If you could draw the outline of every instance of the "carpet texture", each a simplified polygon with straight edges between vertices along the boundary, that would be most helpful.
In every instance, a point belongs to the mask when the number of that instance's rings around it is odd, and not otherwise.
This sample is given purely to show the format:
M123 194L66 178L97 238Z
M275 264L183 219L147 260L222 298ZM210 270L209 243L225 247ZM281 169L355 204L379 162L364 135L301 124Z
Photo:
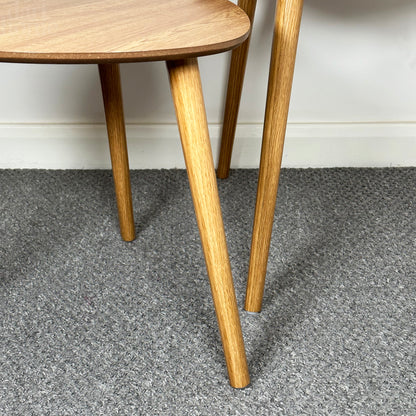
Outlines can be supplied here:
M252 382L246 390L233 390L229 385L187 180L185 171L132 171L132 185L137 237L131 244L120 240L111 171L0 171L0 415L416 415L416 169L354 169L282 170L262 314L252 315L240 311ZM255 170L236 170L228 180L218 182L238 302L242 310L248 264L257 177Z

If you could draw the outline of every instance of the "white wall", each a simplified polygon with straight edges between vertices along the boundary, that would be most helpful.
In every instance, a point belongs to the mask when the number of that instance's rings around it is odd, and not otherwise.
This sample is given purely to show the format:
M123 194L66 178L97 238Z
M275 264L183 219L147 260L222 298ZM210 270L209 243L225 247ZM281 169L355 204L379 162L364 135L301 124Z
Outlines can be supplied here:
M383 166L416 165L416 2L412 0L305 0L293 90L284 160L285 166ZM96 66L25 65L0 63L0 167L93 168L109 167L109 161L103 121L104 117ZM128 130L131 166L135 168L150 167L183 167L183 164L165 67L160 63L122 64L122 77L126 119ZM243 95L233 163L234 167L256 167L258 162L266 89L275 0L259 0L253 33L245 87ZM228 54L199 59L214 151L217 149L226 78Z

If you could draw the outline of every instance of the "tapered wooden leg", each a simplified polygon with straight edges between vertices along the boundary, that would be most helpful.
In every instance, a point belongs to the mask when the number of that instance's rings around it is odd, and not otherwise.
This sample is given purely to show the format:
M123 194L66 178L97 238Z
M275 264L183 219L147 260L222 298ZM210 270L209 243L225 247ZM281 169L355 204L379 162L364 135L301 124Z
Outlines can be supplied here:
M250 383L243 340L227 249L210 142L197 60L192 58L184 60L167 62L173 99L175 105L178 123L194 206L209 278L226 360L231 385L236 388L243 388Z
M106 119L113 174L118 210L120 229L122 237L125 241L132 241L135 237L135 232L132 203L129 169L127 146L123 110L120 77L118 64L98 64L99 68Z
M269 80L262 148L254 223L245 307L246 311L257 312L261 310L267 264L276 200L278 185L285 135L295 61L302 10L303 0L279 0L276 15Z
M232 152L236 129L238 115L246 67L248 53L251 35L246 41L232 52L229 75L227 92L223 123L222 135L217 175L220 178L227 178L229 175ZM245 11L252 22L253 22L257 0L239 0L238 5Z

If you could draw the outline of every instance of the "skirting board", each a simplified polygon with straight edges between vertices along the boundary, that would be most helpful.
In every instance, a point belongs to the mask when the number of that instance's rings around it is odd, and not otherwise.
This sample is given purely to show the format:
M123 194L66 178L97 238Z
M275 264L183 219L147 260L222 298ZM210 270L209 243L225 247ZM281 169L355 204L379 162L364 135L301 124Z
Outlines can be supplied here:
M292 123L288 124L283 163L283 167L379 167L416 166L416 122L407 123ZM105 126L98 124L0 124L0 168L73 169L110 169L110 161ZM131 169L185 168L184 164L177 126L173 124L127 124L127 131L130 165ZM232 162L233 168L258 168L262 131L262 124L240 124L237 129ZM214 160L217 161L221 126L216 123L209 126L213 146Z

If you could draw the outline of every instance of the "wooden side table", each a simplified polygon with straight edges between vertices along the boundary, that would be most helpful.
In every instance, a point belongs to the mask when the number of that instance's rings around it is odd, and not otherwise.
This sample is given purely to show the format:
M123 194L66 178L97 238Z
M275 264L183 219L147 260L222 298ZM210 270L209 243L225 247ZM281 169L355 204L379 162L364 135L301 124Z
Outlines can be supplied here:
M197 56L212 54L231 49L239 45L247 38L250 28L250 21L242 10L227 0L85 0L0 0L0 61L6 62L71 64L90 63L98 64L102 87L122 234L125 239L133 239L134 235L127 153L118 63L163 60L167 61L171 87L192 194L229 374L231 386L241 388L250 384L239 318L227 250L201 87Z

